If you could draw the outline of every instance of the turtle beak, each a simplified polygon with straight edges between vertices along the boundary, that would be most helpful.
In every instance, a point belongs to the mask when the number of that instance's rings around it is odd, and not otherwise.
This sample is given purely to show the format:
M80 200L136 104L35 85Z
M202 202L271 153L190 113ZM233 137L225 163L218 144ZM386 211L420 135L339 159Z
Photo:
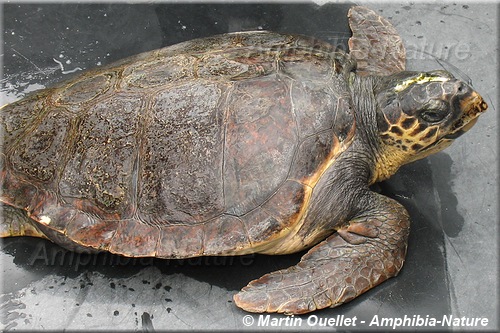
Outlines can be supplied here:
M478 93L474 91L468 86L462 84L461 88L458 89L466 91L458 94L462 94L461 95L459 103L460 110L462 110L462 115L453 125L449 133L443 137L446 139L454 140L469 130L477 121L478 116L484 112L485 112L488 107L487 103L483 99Z

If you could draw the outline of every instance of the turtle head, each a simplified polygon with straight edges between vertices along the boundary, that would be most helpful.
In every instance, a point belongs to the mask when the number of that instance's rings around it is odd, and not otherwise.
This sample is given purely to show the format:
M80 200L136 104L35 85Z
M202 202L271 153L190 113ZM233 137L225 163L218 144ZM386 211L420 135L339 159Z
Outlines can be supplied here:
M487 104L483 101L482 97L467 84L455 78L449 73L445 71L422 72L402 72L386 77L382 77L376 86L375 97L378 105L377 122L383 147L381 151L382 159L387 161L385 165L390 161L394 164L399 164L396 169L401 165L420 159L437 152L447 147L458 137L470 129L475 123L479 115L487 109Z

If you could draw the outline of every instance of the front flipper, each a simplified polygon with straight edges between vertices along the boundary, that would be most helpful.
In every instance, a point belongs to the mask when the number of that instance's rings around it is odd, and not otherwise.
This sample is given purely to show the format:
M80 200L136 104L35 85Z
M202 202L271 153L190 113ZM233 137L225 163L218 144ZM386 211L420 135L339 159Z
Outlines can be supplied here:
M357 73L363 75L388 75L405 70L406 57L406 53L402 39L392 24L372 10L361 6L354 6L348 11L349 23L353 34L348 43L351 55L357 60Z
M327 239L314 247L304 256L298 264L287 269L273 272L251 282L233 297L236 305L249 312L276 312L290 314L301 314L328 307L334 307L349 301L398 273L402 267L405 258L410 224L407 212L400 204L393 200L378 194L370 193L370 203L374 206L352 220Z

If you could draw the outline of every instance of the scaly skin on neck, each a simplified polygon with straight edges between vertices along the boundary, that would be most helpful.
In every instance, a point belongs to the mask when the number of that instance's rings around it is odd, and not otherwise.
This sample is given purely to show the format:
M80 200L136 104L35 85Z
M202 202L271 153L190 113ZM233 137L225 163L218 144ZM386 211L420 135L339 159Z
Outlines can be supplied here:
M403 165L409 162L407 155L403 153L400 149L394 146L387 145L381 144L381 148L376 156L374 168L372 172L372 177L369 182L371 186L371 184L385 180L389 178L396 173L399 168Z
M403 165L412 161L413 159L411 154L402 150L395 145L389 144L382 139L377 120L377 112L378 106L375 96L376 86L380 82L380 78L376 76L359 76L351 73L348 81L355 110L356 120L356 126L358 130L356 134L362 142L365 149L373 160L369 184L385 180L392 176Z

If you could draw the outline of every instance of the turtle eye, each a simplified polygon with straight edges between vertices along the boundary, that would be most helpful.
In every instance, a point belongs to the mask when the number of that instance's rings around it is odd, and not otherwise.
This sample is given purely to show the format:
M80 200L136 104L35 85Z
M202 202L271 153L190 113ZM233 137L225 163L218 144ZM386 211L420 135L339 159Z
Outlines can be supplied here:
M448 109L446 105L443 101L436 100L432 100L424 107L420 111L420 118L424 121L430 123L436 123L442 121L448 114Z
M426 110L421 113L420 117L425 121L431 123L436 123L442 121L445 117L447 113L443 110L437 109L433 109L429 110Z

